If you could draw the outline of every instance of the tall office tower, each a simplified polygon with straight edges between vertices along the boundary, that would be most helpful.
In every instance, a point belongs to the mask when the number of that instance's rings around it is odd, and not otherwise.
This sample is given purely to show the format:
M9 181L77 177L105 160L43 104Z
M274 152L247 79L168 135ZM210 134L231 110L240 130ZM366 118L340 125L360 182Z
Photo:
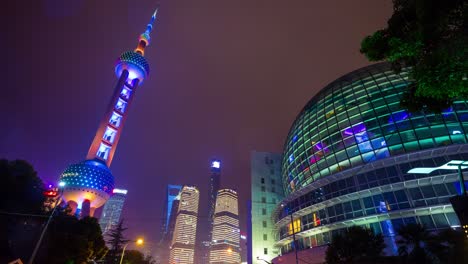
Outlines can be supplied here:
M182 190L182 186L178 185L168 185L167 187L163 213L163 219L161 227L161 235L158 247L158 253L161 263L169 263L170 249L175 226L175 222L179 205L180 197L180 191Z
M150 34L154 20L156 19L157 9L153 15L144 33L140 35L138 46L134 51L129 51L125 52L118 58L115 71L118 81L105 114L100 124L94 139L90 147L85 161L77 164L70 165L61 175L61 181L65 183L63 197L69 204L72 208L74 213L77 208L80 209L84 206L81 216L93 215L95 209L102 206L109 198L114 187L114 178L109 169L120 138L123 127L126 120L128 111L136 89L149 74L149 66L144 56L144 51L150 42Z
M170 258L169 264L193 264L194 262L195 247L199 201L199 192L196 187L184 186L180 193L180 199L176 217L176 221L171 245Z
M220 188L221 165L221 161L217 159L212 159L210 163L210 173L209 191L207 197L208 206L207 210L203 212L203 215L208 217L200 218L199 223L200 228L199 228L197 236L197 253L196 260L198 264L204 264L208 263L210 250L212 226L213 224L213 217L215 209L216 199L217 193Z
M210 251L209 264L226 264L234 263L238 264L241 262L240 253L240 235L238 209L238 196L236 191L229 189L222 189L218 191L215 210L212 237L212 243Z
M219 160L215 159L211 161L211 166L210 187L210 193L209 202L210 208L209 215L210 219L212 219L214 215L216 202L216 198L218 191L220 187L220 179L221 167L221 163Z
M166 194L163 212L163 219L161 231L161 239L164 239L165 235L168 233L169 229L169 223L171 216L172 210L172 206L175 200L178 200L178 197L182 187L181 185L168 185L167 187Z
M277 240L276 233L275 224L272 219L271 216L276 206L284 197L283 193L281 173L282 155L278 154L263 152L257 152L253 151L251 154L251 203L249 217L248 251L248 263L264 263L263 259L269 262L279 254L279 249L273 246Z
M119 223L121 216L122 211L127 194L127 190L119 189L113 189L113 194L105 204L99 222L103 234L105 234L111 229Z

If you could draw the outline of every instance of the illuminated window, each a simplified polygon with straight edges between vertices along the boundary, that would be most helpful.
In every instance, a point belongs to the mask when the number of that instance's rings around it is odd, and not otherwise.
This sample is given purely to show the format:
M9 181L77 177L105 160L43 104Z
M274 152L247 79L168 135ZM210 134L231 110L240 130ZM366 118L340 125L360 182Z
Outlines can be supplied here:
M107 160L107 158L108 158L111 147L108 146L102 143L101 144L97 152L97 156L105 160Z
M292 229L293 231L292 224L294 224L294 233L297 233L301 231L301 221L300 219L296 219L292 222L294 223L289 223L288 228L288 234L292 235L293 234Z
M115 112L113 112L111 118L110 117L109 123L116 127L119 127L121 122L122 116L118 114Z
M130 98L131 92L128 88L124 87L122 90L120 95L121 97L122 98L126 100L128 100Z
M119 98L119 99L116 104L115 107L115 109L122 113L124 113L127 105L127 103L123 100Z
M111 143L113 143L117 132L116 130L109 127L107 127L105 132L103 136L103 139Z

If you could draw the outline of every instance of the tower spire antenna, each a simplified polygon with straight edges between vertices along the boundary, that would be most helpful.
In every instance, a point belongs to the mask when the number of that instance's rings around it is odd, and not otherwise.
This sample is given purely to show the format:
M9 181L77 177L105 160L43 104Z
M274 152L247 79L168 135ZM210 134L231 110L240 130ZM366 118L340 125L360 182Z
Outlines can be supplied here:
M144 51L146 47L150 44L150 34L152 30L154 21L156 20L157 14L159 7L159 5L158 5L155 10L151 18L149 23L147 25L145 32L142 33L139 38L139 42L137 47L135 50L135 52L140 54L140 55L144 56Z

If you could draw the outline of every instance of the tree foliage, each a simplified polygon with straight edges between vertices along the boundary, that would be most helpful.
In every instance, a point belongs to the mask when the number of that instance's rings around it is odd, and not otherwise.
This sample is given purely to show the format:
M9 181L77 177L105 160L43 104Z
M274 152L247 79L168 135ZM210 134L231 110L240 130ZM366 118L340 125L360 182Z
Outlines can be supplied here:
M42 180L38 177L36 172L32 166L28 162L21 160L8 161L3 158L0 162L0 177L4 186L0 190L0 194L3 199L0 199L0 210L7 212L36 214L42 212L45 199L43 194L44 190L44 186Z
M128 264L153 264L155 263L151 256L146 256L145 258L144 254L137 250L126 250L125 253L123 261L123 263Z
M385 247L383 237L380 235L375 235L371 230L358 226L353 226L344 232L333 237L332 242L327 249L326 254L326 263L330 264L343 263L363 263L367 262L370 263L375 261L381 255L383 250Z
M117 263L119 257L125 244L129 242L131 240L125 239L123 232L128 229L124 227L124 220L122 219L117 226L116 226L110 230L108 234L108 238L107 242L110 247L109 252L107 256L107 263Z
M41 258L44 263L87 263L94 260L99 260L108 252L101 231L100 226L96 218L90 217L79 219L73 216L70 216L62 212L60 215L55 216L48 230L46 240L41 248Z
M394 12L385 29L379 30L363 39L361 46L361 52L371 61L385 60L392 63L393 68L397 73L404 67L410 67L410 75L412 83L401 102L402 105L412 111L416 111L425 108L431 111L439 112L448 107L456 99L464 99L468 98L467 74L468 70L468 33L467 16L468 2L461 0L436 0L432 1L420 0L393 0Z
M457 264L468 263L468 259L465 255L468 249L468 242L465 238L465 236L461 231L457 231L450 229L446 229L435 233L431 233L423 226L416 224L409 224L401 227L398 231L399 238L396 243L399 244L399 253L402 258L402 263L436 263Z

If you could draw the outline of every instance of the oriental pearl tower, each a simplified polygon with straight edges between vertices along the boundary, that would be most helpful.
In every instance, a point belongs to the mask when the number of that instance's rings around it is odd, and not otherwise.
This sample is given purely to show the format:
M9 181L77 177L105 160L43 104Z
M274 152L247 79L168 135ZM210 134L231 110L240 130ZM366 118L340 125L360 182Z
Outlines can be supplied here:
M106 112L101 122L87 154L86 160L77 164L73 164L66 168L60 177L60 181L64 183L63 190L63 199L69 204L72 209L72 213L82 217L89 216L93 216L95 209L101 207L108 199L112 193L114 188L114 178L109 168L113 159L128 112L130 106L137 88L149 74L149 65L144 56L145 49L150 43L150 35L157 13L158 9L156 9L144 33L140 34L138 45L134 51L128 51L121 54L116 63L115 70L118 80Z

